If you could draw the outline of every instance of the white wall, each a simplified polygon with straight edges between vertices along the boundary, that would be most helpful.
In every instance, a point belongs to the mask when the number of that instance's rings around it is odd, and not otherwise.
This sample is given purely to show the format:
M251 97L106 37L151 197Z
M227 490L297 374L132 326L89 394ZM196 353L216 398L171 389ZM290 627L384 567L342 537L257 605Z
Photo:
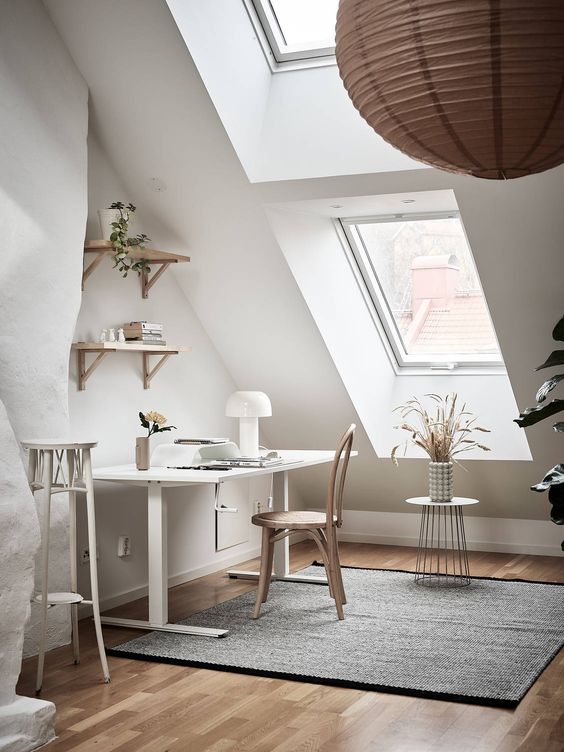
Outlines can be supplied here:
M506 373L467 373L456 371L447 375L425 372L397 375L385 334L375 324L344 249L346 241L324 206L316 202L305 201L288 205L271 206L267 211L273 231L358 413L378 457L389 457L392 446L405 442L405 434L393 429L399 420L393 408L404 403L415 395L458 393L468 407L492 433L483 440L492 450L486 454L476 450L465 455L466 460L531 460L524 432L512 420L519 413ZM355 201L340 197L338 209L333 209L334 216L359 216ZM377 214L374 206L383 200L376 195L372 209L366 196L363 201L366 215ZM424 457L423 451L409 445L405 457ZM338 294L328 295L327 290L338 290ZM424 194L418 193L417 207Z
M21 657L23 632L33 588L33 556L39 544L39 530L33 502L26 489L24 472L14 439L65 435L68 430L67 374L69 349L80 300L81 247L86 217L86 164L87 88L40 2L5 0L1 3L0 44L0 128L3 136L0 151L0 230L3 262L0 274L0 310L2 323L0 377L0 400L5 407L1 420L0 462L2 466L1 502L2 618L0 625L0 696L4 702L13 694ZM2 709L0 749L16 743L19 749L29 749L53 736L51 704L22 699ZM68 590L67 525L66 500L59 496L53 502L50 590ZM53 609L49 615L48 645L52 647L68 641L68 609ZM35 651L39 607L31 606L32 618L28 631L27 652ZM10 713L16 718L12 727Z
M412 191L454 190L472 248L504 356L517 404L522 408L531 403L540 379L532 370L551 348L550 330L561 314L560 267L564 217L558 206L564 175L563 168L515 181L482 181L429 169L250 184L167 7L161 3L145 0L75 4L66 0L49 0L48 6L89 83L99 136L127 188L168 227L162 241L192 255L195 262L173 271L237 385L263 389L272 397L274 414L268 425L268 437L277 447L331 448L346 424L357 417L352 401L286 262L265 214L266 205L313 200L334 204L343 196L363 197ZM527 490L558 459L559 447L550 428L542 424L526 431L534 462L479 462L479 472L459 473L456 492L482 498L481 517L546 520L549 506L546 498ZM351 466L347 506L353 509L398 512L405 497L419 495L426 484L426 466L423 460L407 460L398 471L387 459L378 459L362 429L356 445L361 454ZM326 474L315 469L296 472L297 486L304 501L313 506L322 503ZM152 33L150 56L136 54L144 40L134 27L124 39L118 34L132 14ZM132 80L119 103L113 95L115 69L129 68ZM122 118L123 111L150 100L152 106L139 118ZM147 180L156 175L168 185L166 193L152 193ZM105 55L99 56L97 41L102 34L108 43ZM106 24L108 12L116 21L115 29Z
M168 5L247 175L252 182L298 179L335 175L411 169L424 167L388 144L373 131L354 109L342 85L336 65L278 72L272 75L243 1L223 0L205 3L200 0L167 0Z
M86 384L86 391L77 391L77 362L72 358L69 396L72 427L75 432L94 437L100 443L93 453L94 467L134 462L135 437L145 433L139 424L138 413L156 409L179 429L152 437L152 447L183 435L227 435L237 440L237 422L224 416L225 401L236 386L170 269L158 280L145 301L141 296L139 277L135 274L122 278L108 257L86 281L74 340L96 341L102 328L117 327L130 320L158 321L164 324L164 336L168 342L193 347L191 352L172 357L154 379L149 390L143 390L141 359L139 354L108 355ZM112 605L142 594L147 582L147 509L145 488L122 488L113 484L96 483L99 584L103 605ZM215 517L212 488L195 488L188 491L169 489L170 575L177 583L218 567L224 559L244 559L257 550L258 538L249 520L249 543L215 553ZM89 136L89 207L88 238L100 238L97 211L116 200L137 202L136 192L127 190L120 181L95 137ZM145 232L152 238L151 246L175 251L160 242L162 228L157 220L140 207L135 216L136 232ZM221 493L225 503L247 508L251 490L248 482L226 484ZM121 533L131 537L132 555L123 559L117 556L118 537ZM88 547L85 513L81 511L78 541L79 550ZM89 566L79 566L80 592L89 592ZM267 497L260 484L252 492Z

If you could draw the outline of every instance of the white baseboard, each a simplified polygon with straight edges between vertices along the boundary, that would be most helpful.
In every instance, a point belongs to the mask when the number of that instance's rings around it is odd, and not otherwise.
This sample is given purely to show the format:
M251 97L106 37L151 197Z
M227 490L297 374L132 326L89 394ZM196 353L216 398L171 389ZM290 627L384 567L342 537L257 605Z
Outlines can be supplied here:
M214 573L260 555L260 547L254 546L230 555L215 559L211 562L184 572L169 576L168 581L169 588L182 584L206 575ZM135 588L101 599L100 604L101 611L111 609L146 596L148 592L148 585ZM91 607L85 605L81 610L81 619L92 614Z
M562 556L561 541L564 536L561 528L548 521L464 516L468 550L552 556ZM339 531L339 541L417 547L419 533L419 514L371 512L352 510L345 510L343 527ZM204 565L170 576L168 584L172 587L224 569L260 555L260 547L254 546L234 554L216 559ZM146 585L101 599L101 610L107 610L134 601L147 595L149 589ZM81 618L91 615L91 607L84 606L81 610ZM293 539L294 543L307 537L296 535Z
M465 526L468 550L552 556L562 556L561 543L564 536L562 528L546 520L528 520L504 518L490 518L465 515ZM357 542L388 545L418 546L420 514L372 512L345 510L343 527L339 530L339 539L346 542Z
M238 564L244 561L260 556L260 546L253 546L233 554L216 559L212 562L168 577L168 588L173 587ZM149 587L145 585L104 598L100 599L100 607L102 611L108 610L147 596ZM80 618L86 618L92 615L92 606L85 605L80 607ZM308 538L304 534L297 534L291 538L293 544Z

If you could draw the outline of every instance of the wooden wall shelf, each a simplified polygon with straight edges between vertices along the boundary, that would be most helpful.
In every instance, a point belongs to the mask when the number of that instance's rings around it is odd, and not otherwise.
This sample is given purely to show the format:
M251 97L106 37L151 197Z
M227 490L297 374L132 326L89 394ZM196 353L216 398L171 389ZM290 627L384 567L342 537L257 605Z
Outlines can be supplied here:
M141 280L142 295L144 299L148 298L150 289L164 272L170 264L190 262L190 257L148 248L131 248L127 257L134 260L145 259L151 265L159 265L159 269L151 274L145 271L140 274ZM93 260L84 268L82 280L82 290L87 279L101 262L103 258L115 254L110 240L92 240L85 242L84 247L85 258L90 254L95 254Z
M85 390L87 380L108 354L114 352L138 352L142 354L143 366L143 377L144 389L149 389L153 378L171 356L183 352L191 351L190 347L178 347L133 343L132 344L115 342L96 343L76 342L72 344L72 349L77 350L78 368L78 390ZM86 353L98 354L87 368L86 364ZM154 355L161 356L157 363L151 369L150 358Z

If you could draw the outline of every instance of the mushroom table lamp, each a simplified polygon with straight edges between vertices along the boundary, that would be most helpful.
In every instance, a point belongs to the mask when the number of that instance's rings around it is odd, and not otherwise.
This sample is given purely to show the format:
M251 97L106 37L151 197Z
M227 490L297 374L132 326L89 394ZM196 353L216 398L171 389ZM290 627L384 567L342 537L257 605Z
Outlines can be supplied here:
M272 416L272 406L269 398L265 393L258 391L236 391L229 396L226 405L226 416L240 418L240 431L239 446L242 457L259 457L259 439L258 418Z

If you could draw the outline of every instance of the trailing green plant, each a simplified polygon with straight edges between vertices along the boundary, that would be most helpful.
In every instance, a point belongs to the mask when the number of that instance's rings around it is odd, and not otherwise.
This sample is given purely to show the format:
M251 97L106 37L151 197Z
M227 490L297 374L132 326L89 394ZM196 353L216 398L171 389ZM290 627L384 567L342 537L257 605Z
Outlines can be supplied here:
M136 272L140 275L142 271L150 272L151 268L148 260L143 258L137 260L133 260L127 257L132 247L143 248L145 243L151 239L144 233L138 234L133 237L128 237L128 228L131 216L136 210L136 206L131 203L125 205L122 201L111 203L109 209L114 209L119 211L119 218L111 223L113 229L110 238L114 252L114 268L118 268L123 277L126 277L130 271Z
M410 433L410 437L392 449L391 460L397 465L397 452L403 446L405 455L408 444L412 443L425 451L432 462L457 462L457 455L475 449L490 451L488 447L476 441L471 435L474 431L481 432L490 432L489 429L474 425L477 419L467 410L465 402L460 409L457 404L458 394L452 393L442 397L436 394L423 395L435 403L431 409L427 409L417 397L396 408L394 412L399 411L403 421L409 419L410 423L404 422L393 428L405 430Z
M537 405L523 411L515 421L522 428L531 426L564 410L564 399L557 398L545 403L546 398L564 379L564 372L552 376L544 382L538 390L536 396ZM531 490L538 492L548 491L548 498L551 505L550 517L555 524L564 525L564 464L558 464L547 472L540 482L531 486ZM537 367L536 371L543 369L556 367L564 365L564 348L552 352L544 363ZM564 315L553 328L552 339L557 342L564 342ZM553 430L559 433L564 433L564 422L560 421L553 424ZM564 551L564 540L561 545Z

